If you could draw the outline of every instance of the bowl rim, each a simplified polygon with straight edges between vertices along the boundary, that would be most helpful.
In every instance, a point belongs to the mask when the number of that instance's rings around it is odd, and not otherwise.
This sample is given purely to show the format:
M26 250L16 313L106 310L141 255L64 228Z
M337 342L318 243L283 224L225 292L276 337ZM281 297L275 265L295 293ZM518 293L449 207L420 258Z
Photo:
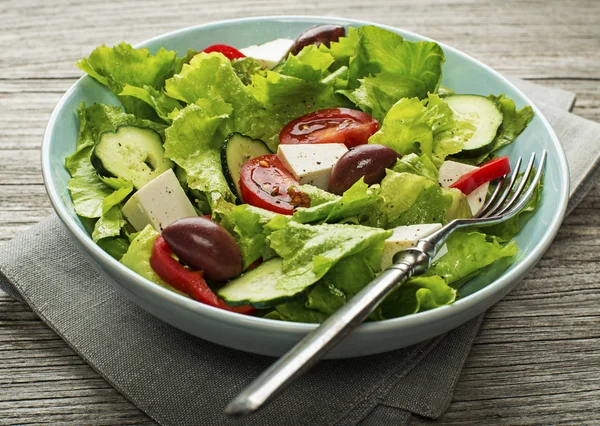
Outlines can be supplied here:
M264 21L309 21L315 24L336 22L345 25L374 25L384 29L422 40L436 42L446 51L451 51L461 59L479 66L518 93L532 108L546 130L557 154L558 175L561 186L559 190L556 212L543 237L532 249L531 253L517 263L513 269L506 272L483 288L448 305L406 316L361 324L352 334L385 332L401 328L422 326L447 319L459 311L470 311L482 301L517 283L534 266L551 244L559 229L567 208L569 189L569 171L564 151L555 133L545 117L531 99L506 78L485 64L465 53L445 44L413 32L390 26L368 21L332 16L290 15L277 15L241 18L216 21L182 28L156 36L136 44L136 48L145 47L149 44L183 33L243 22ZM43 179L46 190L55 211L70 233L91 256L116 269L122 275L126 275L130 282L179 309L187 310L197 314L210 316L214 319L234 325L244 325L261 328L266 331L272 331L304 334L316 328L319 324L282 321L238 314L206 305L180 295L152 282L126 267L100 248L83 229L78 226L57 190L51 171L50 147L54 128L68 100L77 89L92 77L85 75L80 78L66 91L53 111L45 131L41 150ZM119 281L117 284L128 292L133 291Z

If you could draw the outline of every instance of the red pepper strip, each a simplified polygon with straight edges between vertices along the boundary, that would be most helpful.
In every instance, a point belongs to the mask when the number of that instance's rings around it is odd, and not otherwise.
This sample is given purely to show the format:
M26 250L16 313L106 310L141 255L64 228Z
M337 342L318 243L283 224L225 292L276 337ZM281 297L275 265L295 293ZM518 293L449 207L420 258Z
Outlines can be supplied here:
M509 159L507 156L503 156L485 163L474 170L461 176L457 181L450 185L451 188L457 188L466 195L467 195L483 184L508 174L511 170Z
M217 52L222 54L230 60L247 57L245 55L235 48L228 45L222 44L216 44L208 47L203 50L203 52L208 53Z
M153 270L166 282L178 290L187 294L195 300L208 305L226 310L243 314L251 314L255 312L255 308L248 306L233 307L226 304L223 300L219 299L213 291L208 286L203 277L203 271L192 271L184 267L176 260L172 257L172 253L162 236L159 235L155 241L150 259L150 264Z
M246 268L246 272L249 271L250 271L256 268L262 264L263 262L262 256L261 258L260 258L256 260L252 263Z

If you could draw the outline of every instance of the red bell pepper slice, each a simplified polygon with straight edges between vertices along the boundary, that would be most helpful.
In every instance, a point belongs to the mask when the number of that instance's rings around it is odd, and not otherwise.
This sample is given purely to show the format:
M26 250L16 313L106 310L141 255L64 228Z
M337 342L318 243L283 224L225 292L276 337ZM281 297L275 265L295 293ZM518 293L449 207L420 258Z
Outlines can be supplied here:
M262 256L261 258L257 259L246 268L246 272L254 269L261 265L263 262Z
M483 164L476 169L463 175L449 187L456 188L467 195L483 184L501 177L511 172L510 162L508 157L505 156L494 159Z
M208 53L217 52L222 54L230 60L247 57L245 55L235 48L231 46L223 44L216 44L208 47L203 50L203 52Z
M255 308L248 306L243 306L235 307L227 305L223 300L219 299L213 291L208 286L203 277L203 271L192 271L182 266L177 260L172 257L172 252L160 234L155 240L150 260L150 264L153 270L166 282L178 290L190 296L195 300L208 305L222 309L243 314L251 314L255 312Z

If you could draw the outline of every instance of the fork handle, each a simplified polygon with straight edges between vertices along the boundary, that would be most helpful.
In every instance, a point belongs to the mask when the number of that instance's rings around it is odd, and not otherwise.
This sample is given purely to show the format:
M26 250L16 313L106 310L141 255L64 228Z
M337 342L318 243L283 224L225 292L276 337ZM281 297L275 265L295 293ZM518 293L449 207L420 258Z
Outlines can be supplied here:
M290 384L309 369L328 352L354 330L359 324L363 322L378 304L391 292L414 274L421 274L429 263L429 256L421 250L416 248L411 248L397 254L395 258L396 262L365 287L349 301L328 318L317 328L308 334L289 351L266 370L230 402L225 410L226 414L239 416L251 413L257 410L270 400L279 394Z

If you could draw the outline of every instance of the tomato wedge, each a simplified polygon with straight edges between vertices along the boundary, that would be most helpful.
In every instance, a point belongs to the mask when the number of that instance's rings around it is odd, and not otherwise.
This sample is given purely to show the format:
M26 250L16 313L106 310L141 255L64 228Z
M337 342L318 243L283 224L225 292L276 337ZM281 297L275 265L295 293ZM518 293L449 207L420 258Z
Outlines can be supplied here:
M331 108L313 112L293 120L284 127L280 133L279 138L281 144L303 144L326 143L344 143L348 148L367 143L369 137L378 130L379 124L373 117L363 112L346 108Z
M275 153L254 158L246 162L241 169L239 182L242 200L248 204L278 213L291 215L296 207L303 206L309 206L310 201L306 195L295 189L300 184L280 161Z
M466 195L467 195L483 184L508 174L511 170L509 158L505 156L487 162L483 164L477 169L463 175L454 183L449 187L458 189Z
M226 57L231 60L245 57L245 55L235 48L231 46L223 44L216 44L208 47L203 50L203 52L208 53L217 52L222 54Z

